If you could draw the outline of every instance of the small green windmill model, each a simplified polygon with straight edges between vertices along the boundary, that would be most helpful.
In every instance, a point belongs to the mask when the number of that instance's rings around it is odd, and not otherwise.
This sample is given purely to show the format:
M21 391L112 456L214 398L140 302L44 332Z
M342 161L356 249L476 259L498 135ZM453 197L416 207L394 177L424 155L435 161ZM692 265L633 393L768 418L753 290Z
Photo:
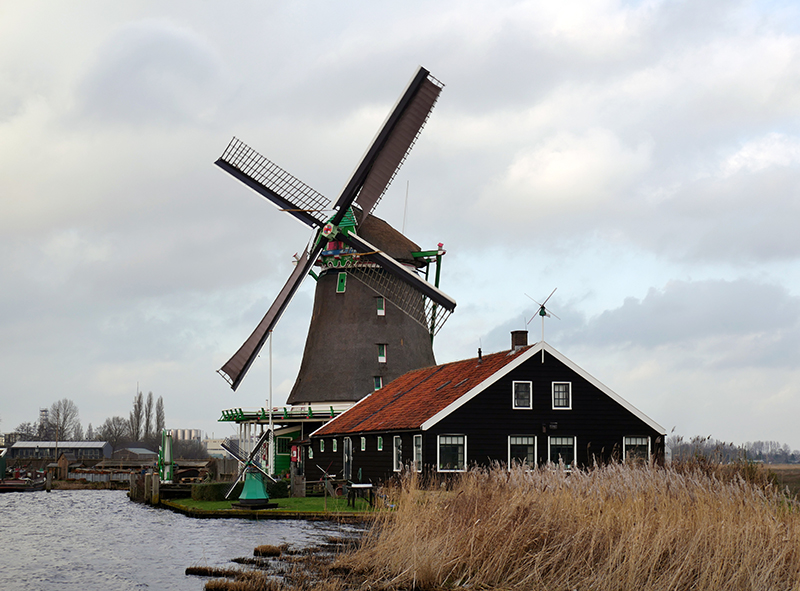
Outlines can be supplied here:
M266 488L267 480L275 481L261 466L257 459L262 448L268 440L269 431L264 431L247 457L240 451L239 446L228 439L222 442L222 447L237 459L240 464L239 474L228 491L225 498L229 498L239 481L244 480L244 485L238 501L244 505L259 505L264 504L270 499Z

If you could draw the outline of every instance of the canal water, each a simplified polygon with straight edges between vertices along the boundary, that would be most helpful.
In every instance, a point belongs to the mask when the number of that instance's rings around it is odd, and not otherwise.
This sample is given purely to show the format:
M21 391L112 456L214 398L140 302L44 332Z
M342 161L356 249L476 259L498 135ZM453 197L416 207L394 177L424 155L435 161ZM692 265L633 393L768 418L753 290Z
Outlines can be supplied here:
M257 521L234 519L197 519L131 502L124 491L57 491L45 492L0 494L0 590L107 591L151 589L173 591L202 591L206 579L184 575L187 566L208 566L237 567L230 560L237 557L251 557L255 547L264 544L289 544L297 549L323 543L327 537L347 535L354 530L349 526L326 522L286 521L277 520Z

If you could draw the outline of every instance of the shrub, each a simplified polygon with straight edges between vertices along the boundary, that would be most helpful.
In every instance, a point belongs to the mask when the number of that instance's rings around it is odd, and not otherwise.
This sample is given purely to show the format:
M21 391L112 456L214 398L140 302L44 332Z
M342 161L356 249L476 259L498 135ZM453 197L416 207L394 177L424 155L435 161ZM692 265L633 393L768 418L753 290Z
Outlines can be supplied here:
M231 482L212 482L210 483L200 483L192 485L191 492L192 499L198 501L222 501L226 500L226 495L231 486ZM239 482L229 498L235 500L241 493L243 487L243 483Z

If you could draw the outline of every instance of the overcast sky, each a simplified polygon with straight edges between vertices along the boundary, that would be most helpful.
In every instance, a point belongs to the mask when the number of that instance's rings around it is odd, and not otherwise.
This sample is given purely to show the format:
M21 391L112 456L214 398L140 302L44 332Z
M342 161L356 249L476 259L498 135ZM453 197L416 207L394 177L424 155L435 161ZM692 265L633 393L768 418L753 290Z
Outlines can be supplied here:
M459 305L434 342L438 363L509 348L509 330L524 328L540 300L556 288L544 334L549 343L671 432L733 441L778 440L800 449L800 118L800 9L796 2L715 0L468 2L427 2L0 2L0 430L8 432L64 396L76 402L84 428L115 415L127 416L137 387L164 398L168 427L201 429L218 437L233 434L230 424L216 422L222 408L264 406L270 383L266 349L235 394L216 372L254 328L291 271L291 256L309 240L309 230L212 164L235 135L328 197L335 198L399 94L420 64L446 85L427 126L376 213L426 249L445 244L442 287ZM306 281L274 333L272 379L275 404L283 404L296 377L311 311L313 281ZM531 343L542 338L538 316L528 326Z

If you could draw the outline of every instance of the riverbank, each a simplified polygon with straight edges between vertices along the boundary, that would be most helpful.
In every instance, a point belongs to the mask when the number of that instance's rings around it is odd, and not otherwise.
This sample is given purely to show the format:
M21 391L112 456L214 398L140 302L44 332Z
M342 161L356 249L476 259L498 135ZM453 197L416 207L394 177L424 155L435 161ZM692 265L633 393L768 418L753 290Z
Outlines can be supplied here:
M295 497L270 499L279 506L273 509L250 510L233 507L231 501L198 501L188 498L166 500L162 499L159 504L160 507L191 517L203 519L225 519L274 520L336 521L350 523L372 521L377 513L367 504L362 502L355 507L349 507L345 498Z

